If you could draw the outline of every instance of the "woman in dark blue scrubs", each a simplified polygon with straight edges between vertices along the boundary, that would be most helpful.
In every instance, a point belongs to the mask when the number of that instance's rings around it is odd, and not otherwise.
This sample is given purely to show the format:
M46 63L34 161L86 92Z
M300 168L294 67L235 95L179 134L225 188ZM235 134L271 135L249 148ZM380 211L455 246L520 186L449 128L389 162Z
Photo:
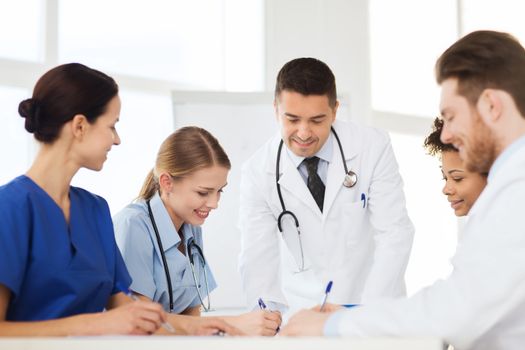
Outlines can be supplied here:
M85 190L70 185L72 178L81 167L97 171L101 169L112 146L121 143L114 124L119 120L120 106L117 83L109 76L80 64L66 64L54 68L41 77L34 89L32 98L22 101L19 106L19 113L25 120L25 127L40 143L39 153L28 171L0 188L0 302L0 334L9 336L105 334L152 334L167 318L160 304L144 301L133 301L122 292L130 286L131 280L115 242L110 212L104 199Z

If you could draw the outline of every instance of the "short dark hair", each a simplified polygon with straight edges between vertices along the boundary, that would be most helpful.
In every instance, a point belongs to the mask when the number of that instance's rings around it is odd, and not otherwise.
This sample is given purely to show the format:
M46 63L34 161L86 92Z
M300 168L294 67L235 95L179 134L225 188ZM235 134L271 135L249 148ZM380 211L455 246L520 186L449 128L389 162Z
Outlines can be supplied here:
M425 138L424 143L424 147L430 155L434 156L439 155L447 151L452 151L459 152L452 144L446 144L441 141L440 137L443 127L443 120L438 117L433 120L432 132Z
M298 58L288 62L282 67L277 76L275 91L275 98L277 99L282 91L286 90L296 92L306 96L311 95L325 95L328 97L330 106L335 107L337 99L337 94L336 90L335 77L329 67L323 62L314 58Z
M509 34L495 31L475 31L461 38L444 52L436 62L436 79L439 84L449 78L458 78L458 93L466 98L472 106L476 105L482 91L488 88L504 90L512 96L521 115L525 117L525 50L518 40Z
M51 143L57 139L62 126L78 114L84 115L90 123L94 123L98 117L106 111L109 101L118 94L118 86L114 79L101 72L78 63L70 63L55 67L47 72L39 79L34 88L32 97L19 103L19 113L25 120L25 127L28 132L33 133L36 139L44 143Z

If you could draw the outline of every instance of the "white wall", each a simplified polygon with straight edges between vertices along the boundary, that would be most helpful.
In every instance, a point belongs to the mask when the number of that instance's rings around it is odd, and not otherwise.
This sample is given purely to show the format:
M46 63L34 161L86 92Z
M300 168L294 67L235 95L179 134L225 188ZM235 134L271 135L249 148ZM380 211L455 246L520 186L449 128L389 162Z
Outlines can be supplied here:
M370 117L370 95L368 35L368 8L367 1L361 0L332 0L328 1L318 0L266 0L266 87L268 91L273 91L277 73L284 63L298 57L314 57L320 59L329 65L335 74L338 92L349 96L350 115L355 120L367 121Z

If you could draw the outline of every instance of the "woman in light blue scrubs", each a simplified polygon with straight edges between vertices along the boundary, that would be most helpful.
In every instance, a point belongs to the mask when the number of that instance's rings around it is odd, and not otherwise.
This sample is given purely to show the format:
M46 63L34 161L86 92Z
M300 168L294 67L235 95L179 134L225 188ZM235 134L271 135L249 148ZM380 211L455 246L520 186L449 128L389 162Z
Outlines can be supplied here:
M97 171L101 170L111 148L121 142L115 128L120 112L120 102L117 83L109 76L80 64L65 64L50 70L40 78L34 89L32 98L20 102L19 113L25 120L25 127L40 144L39 152L30 169L23 175L0 187L0 306L0 336L44 336L118 334L152 334L167 318L159 304L143 301L134 302L120 291L129 287L131 280L115 242L112 223L107 203L103 198L70 184L73 177L81 167Z
M207 301L208 293L217 287L208 263L203 264L203 244L201 226L212 210L216 209L223 189L227 183L227 176L230 169L230 162L226 154L215 137L205 130L197 127L186 127L177 130L164 141L158 153L155 166L148 175L146 179L137 201L127 206L114 217L116 239L133 280L131 289L143 298L161 303L166 311L175 314L199 316L201 307L208 310L209 305ZM281 322L281 313L258 310L236 316L220 317L249 335L274 335ZM189 263L193 258L194 264Z

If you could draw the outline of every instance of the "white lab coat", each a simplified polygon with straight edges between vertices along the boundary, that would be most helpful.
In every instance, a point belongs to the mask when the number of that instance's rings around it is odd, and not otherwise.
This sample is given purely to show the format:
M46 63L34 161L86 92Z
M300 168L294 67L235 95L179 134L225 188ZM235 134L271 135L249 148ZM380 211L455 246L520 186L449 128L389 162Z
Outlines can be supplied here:
M299 221L306 267L308 271L297 274L300 254L295 227L289 217L283 221L283 234L278 231L277 218L282 211L277 192L275 180L277 150L281 137L278 133L253 155L244 165L242 170L240 212L241 246L239 265L243 286L249 305L256 305L258 297L290 307L290 311L317 304L321 301L327 281L333 280L333 287L328 301L335 303L353 304L381 297L395 297L405 295L404 275L413 239L413 227L407 215L402 182L388 136L385 132L351 123L336 121L333 125L341 140L348 168L357 174L358 180L354 187L348 189L342 185L345 173L338 145L334 138L332 157L328 167L323 214L319 209L299 172L291 160L284 146L281 154L280 181L283 197L287 210L294 212Z
M495 350L499 349L512 350L525 348L525 222L523 208L525 196L525 145L500 164L496 172L489 175L488 184L469 213L469 218L452 262L454 268L448 279L439 281L408 299L375 303L334 315L333 323L336 333L345 335L362 336L437 336L452 344L457 349Z

